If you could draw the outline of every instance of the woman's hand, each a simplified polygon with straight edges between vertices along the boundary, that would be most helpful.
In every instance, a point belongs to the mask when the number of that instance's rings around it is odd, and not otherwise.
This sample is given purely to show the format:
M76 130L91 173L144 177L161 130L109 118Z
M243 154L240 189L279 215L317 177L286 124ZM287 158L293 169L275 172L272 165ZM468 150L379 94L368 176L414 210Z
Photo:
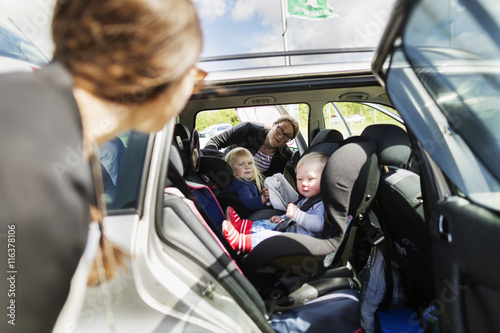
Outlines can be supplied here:
M295 204L291 203L289 204L288 205L286 211L286 216L290 218L293 218L298 209L299 209Z

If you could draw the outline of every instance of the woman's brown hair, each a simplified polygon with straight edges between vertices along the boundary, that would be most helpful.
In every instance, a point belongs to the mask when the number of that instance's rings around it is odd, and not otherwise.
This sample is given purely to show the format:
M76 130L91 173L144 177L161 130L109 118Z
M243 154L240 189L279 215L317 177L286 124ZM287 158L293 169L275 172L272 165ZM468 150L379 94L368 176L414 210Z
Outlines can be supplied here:
M293 116L287 115L283 115L274 121L273 126L279 124L283 122L289 122L293 129L293 133L292 138L293 139L298 135L299 131L299 123Z
M195 8L191 0L57 0L52 23L52 33L55 46L54 59L65 66L72 74L75 85L87 90L96 96L120 103L138 103L146 101L156 96L182 77L196 62L202 47L202 33Z

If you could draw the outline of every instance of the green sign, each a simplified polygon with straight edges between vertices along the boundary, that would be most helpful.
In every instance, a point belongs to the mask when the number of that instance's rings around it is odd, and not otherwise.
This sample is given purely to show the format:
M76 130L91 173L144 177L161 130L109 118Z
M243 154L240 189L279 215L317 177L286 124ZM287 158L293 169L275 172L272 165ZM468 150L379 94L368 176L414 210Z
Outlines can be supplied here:
M288 15L302 18L311 19L318 19L334 17L339 16L333 13L333 9L327 2L327 0L287 0Z

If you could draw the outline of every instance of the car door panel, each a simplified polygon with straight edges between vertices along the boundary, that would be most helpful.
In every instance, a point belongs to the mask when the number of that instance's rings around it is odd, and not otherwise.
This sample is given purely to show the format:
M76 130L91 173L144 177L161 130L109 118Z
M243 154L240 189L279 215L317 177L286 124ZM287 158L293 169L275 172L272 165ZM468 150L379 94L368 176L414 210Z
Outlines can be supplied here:
M430 226L434 264L436 291L437 298L432 302L440 315L442 332L500 332L500 317L496 314L500 300L500 259L498 255L500 247L500 217L486 209L472 203L464 198L456 197L451 197L437 203L432 210Z

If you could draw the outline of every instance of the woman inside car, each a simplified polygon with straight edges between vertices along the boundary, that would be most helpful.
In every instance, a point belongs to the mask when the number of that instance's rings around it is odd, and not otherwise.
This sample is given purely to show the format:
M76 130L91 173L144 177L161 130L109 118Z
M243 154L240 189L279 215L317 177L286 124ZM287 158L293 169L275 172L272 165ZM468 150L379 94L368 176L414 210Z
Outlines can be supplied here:
M10 297L1 297L0 305L11 315L0 322L0 332L10 332L14 327L19 332L51 332L68 295L71 280L85 247L90 219L90 206L97 202L90 160L95 161L96 147L124 131L156 132L182 110L193 91L193 87L204 75L195 66L202 47L202 35L196 11L190 0L73 0L56 2L52 25L52 33L55 46L53 62L34 73L16 73L0 76L0 151L3 157L0 161L0 234L9 236L16 259L7 266L7 255L1 263L0 293ZM100 176L94 172L97 184Z
M266 177L274 175L276 173L283 173L286 165L293 154L286 144L297 136L299 132L299 124L297 120L291 116L286 115L279 118L272 124L271 128L267 128L259 123L245 122L233 127L225 132L211 138L204 147L205 150L219 150L233 145L248 149L254 157L255 163L259 171Z

